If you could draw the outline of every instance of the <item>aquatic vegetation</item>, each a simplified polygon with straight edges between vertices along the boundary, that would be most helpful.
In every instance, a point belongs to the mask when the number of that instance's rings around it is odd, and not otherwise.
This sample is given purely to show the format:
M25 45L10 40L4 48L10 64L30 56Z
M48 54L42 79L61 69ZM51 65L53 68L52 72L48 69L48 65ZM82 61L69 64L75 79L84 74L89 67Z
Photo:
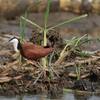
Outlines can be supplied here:
M9 62L4 63L3 67L0 67L0 78L1 88L0 88L3 92L8 91L10 91L16 94L25 93L32 93L47 92L51 92L51 93L55 92L55 93L59 92L58 90L62 91L64 87L69 89L68 92L71 88L72 89L73 84L75 81L79 81L81 79L87 79L87 81L90 74L90 71L96 69L97 71L96 75L99 76L100 74L100 66L99 68L100 62L100 53L97 51L93 52L89 51L84 51L82 47L86 44L88 44L92 41L91 37L90 39L86 33L85 35L84 35L80 37L72 37L74 38L68 40L66 39L64 40L64 44L51 54L49 57L43 58L42 63L40 62L42 61L29 61L24 59L24 63L23 63L19 66L17 65L19 65L18 61L11 56L12 54L10 54L10 57L14 60L10 60ZM87 16L87 14L76 17L48 27L48 19L50 12L49 13L50 8L50 4L51 0L48 0L48 5L46 11L44 15L44 26L42 27L33 21L32 21L27 18L27 13L24 14L26 15L21 16L20 23L20 30L21 28L20 35L20 41L23 42L24 42L25 35L25 31L27 23L29 23L36 27L37 28L43 33L42 36L42 40L41 44L42 46L46 46L47 44L47 39L48 41L47 35L48 35L50 31L53 35L54 33L54 29L61 26L65 24L69 24L75 21L77 21ZM1 52L0 52L1 54L3 53ZM55 56L55 61L54 59ZM86 90L89 91L91 90ZM13 86L13 90L12 88Z
M48 3L46 11L44 15L44 27L42 27L34 22L28 19L23 16L21 18L28 22L29 23L40 29L41 32L43 32L43 37L44 35L43 41L43 45L46 46L47 44L47 33L51 30L61 26L65 24L69 24L70 23L81 19L87 17L87 14L82 15L71 19L70 20L66 20L53 26L49 27L46 25L48 25L47 21L48 22L49 13L51 0L48 0ZM45 67L49 66L48 65L47 66L48 62L46 58L43 58L42 61L43 66Z

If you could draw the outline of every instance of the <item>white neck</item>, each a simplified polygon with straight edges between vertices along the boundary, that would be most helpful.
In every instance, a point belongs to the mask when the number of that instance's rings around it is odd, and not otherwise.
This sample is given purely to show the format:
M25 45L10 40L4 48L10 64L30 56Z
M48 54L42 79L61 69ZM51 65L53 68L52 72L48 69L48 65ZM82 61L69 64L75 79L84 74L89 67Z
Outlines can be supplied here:
M13 44L15 52L19 52L18 47L17 49L18 43L18 41L14 42Z

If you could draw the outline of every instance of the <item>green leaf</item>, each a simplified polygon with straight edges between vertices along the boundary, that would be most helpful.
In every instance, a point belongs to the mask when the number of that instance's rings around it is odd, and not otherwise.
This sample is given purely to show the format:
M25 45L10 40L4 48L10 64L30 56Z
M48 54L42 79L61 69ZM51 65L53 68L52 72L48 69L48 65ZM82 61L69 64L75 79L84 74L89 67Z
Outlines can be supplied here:
M25 37L25 35L26 23L27 25L26 21L20 18L20 38L22 42ZM25 12L24 17L27 18L27 12Z
M46 10L45 14L44 19L45 28L47 28L48 17L49 15L50 8L51 0L46 0L48 1Z
M77 17L75 17L69 20L65 20L65 21L58 24L52 27L48 28L48 30L52 30L52 29L56 28L65 24L69 24L70 23L78 20L83 18L87 17L87 14L82 15Z
M28 19L23 16L21 16L22 19L29 23L33 25L41 30L43 29L43 28L34 22Z

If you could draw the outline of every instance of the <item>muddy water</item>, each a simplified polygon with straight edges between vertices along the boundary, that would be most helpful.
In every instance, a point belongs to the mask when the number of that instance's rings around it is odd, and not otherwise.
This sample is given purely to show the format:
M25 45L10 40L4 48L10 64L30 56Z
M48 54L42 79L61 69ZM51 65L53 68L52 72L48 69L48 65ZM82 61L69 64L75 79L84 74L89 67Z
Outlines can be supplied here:
M58 97L54 98L56 97L49 97L45 95L37 95L23 96L9 97L2 97L4 96L0 97L0 100L100 100L100 97L98 96L93 96L95 95L90 96L86 96L82 95L80 96L69 93L64 93L62 96Z

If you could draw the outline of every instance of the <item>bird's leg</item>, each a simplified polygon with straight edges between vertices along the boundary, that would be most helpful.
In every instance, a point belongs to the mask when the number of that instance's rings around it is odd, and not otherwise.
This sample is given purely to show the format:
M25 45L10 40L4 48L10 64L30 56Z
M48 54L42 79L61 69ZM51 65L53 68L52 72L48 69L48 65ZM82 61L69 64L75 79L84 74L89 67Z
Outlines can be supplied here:
M18 59L20 54L21 53L17 52L13 54L12 57L14 59Z
M16 53L13 55L12 56L14 60L15 58L18 63L19 68L20 67L22 63L22 57L18 51L17 53Z
M19 54L19 66L22 66L24 58Z

